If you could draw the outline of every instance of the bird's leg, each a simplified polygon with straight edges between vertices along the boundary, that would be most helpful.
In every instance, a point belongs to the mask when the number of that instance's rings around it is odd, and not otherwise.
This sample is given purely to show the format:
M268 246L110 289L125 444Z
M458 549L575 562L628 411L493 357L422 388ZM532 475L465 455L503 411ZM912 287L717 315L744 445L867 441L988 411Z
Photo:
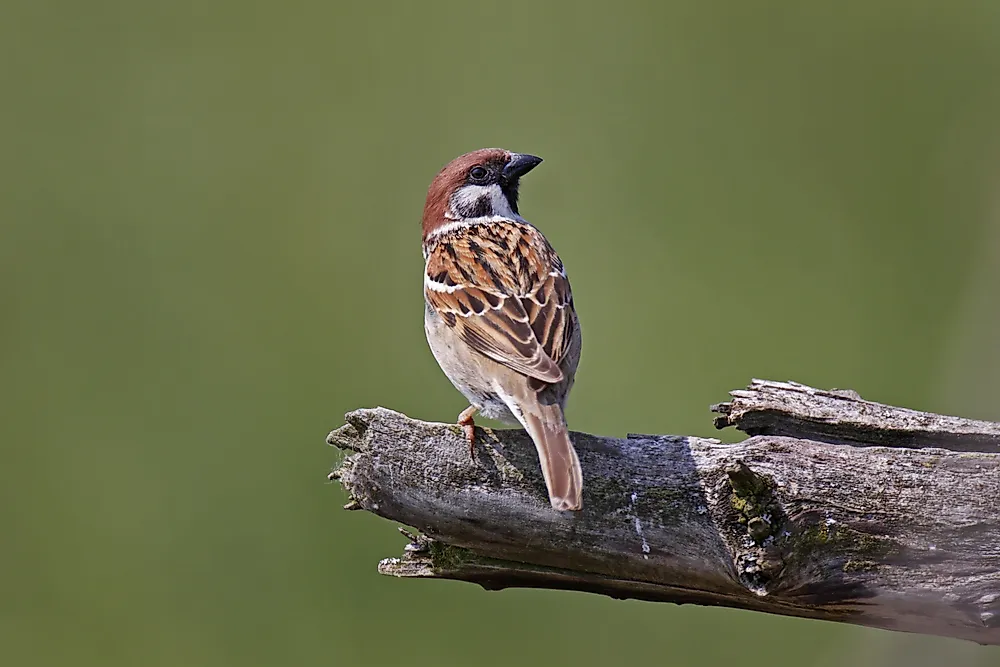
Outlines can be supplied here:
M463 428L463 431L469 446L469 452L471 457L475 462L475 427L474 416L478 411L477 407L471 405L461 412L457 419L457 424Z

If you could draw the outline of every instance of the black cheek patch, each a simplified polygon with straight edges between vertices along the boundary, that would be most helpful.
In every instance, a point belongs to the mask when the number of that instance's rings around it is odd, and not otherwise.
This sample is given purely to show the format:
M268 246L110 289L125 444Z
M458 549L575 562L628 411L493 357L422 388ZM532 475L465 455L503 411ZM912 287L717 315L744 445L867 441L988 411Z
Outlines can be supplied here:
M476 201L472 211L470 212L469 217L483 217L492 214L492 204L490 196L480 196Z
M479 197L473 202L464 204L458 212L463 218L471 218L484 217L492 214L492 205L490 195L484 195Z

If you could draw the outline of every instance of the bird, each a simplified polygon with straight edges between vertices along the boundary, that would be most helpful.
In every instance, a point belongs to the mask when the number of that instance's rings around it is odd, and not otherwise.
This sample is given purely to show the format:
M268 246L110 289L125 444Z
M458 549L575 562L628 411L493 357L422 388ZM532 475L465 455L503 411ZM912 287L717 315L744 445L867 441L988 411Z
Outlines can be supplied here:
M476 413L509 424L520 424L530 436L536 448L552 509L563 511L582 509L583 476L579 459L570 437L564 414L580 358L582 334L564 264L545 236L518 213L519 180L543 161L537 156L491 147L461 155L449 163L431 180L422 216L422 245L424 260L425 334L433 355L446 376L470 404L457 418L474 458Z

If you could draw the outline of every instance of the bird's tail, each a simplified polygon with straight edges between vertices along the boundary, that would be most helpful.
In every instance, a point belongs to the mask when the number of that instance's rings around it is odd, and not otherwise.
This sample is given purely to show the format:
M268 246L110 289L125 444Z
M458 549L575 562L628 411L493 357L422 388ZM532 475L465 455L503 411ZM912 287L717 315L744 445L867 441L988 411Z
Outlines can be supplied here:
M552 507L558 510L580 510L582 506L582 471L578 457L570 438L561 408L557 404L543 405L536 402L533 406L522 406L522 421L536 447Z

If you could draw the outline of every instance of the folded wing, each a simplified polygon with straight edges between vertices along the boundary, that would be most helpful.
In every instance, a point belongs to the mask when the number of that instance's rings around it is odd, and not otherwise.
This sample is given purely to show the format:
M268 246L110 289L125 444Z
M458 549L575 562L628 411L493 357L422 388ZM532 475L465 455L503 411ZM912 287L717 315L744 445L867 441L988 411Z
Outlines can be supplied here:
M428 254L424 286L426 300L449 326L454 327L462 339L475 350L515 371L544 383L559 383L565 378L558 364L565 355L573 335L575 325L570 287L558 256L541 234L528 224L506 221L460 228L442 236Z

